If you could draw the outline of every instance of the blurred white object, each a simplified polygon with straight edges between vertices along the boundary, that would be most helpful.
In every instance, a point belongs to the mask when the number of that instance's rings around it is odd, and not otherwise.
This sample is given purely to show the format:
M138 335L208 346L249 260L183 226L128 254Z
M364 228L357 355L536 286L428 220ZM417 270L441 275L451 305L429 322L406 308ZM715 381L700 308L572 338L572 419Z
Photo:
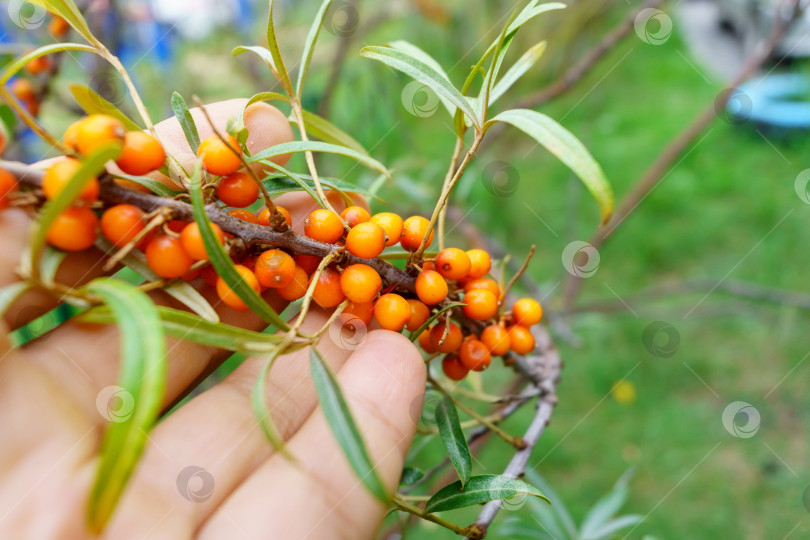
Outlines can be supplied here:
M151 6L156 20L173 26L185 37L191 39L200 39L210 34L217 26L233 24L238 7L236 0L151 0Z
M717 0L722 22L733 30L744 42L747 48L753 47L761 40L767 37L774 22L781 0ZM803 11L788 30L776 49L774 56L802 57L810 56L810 0L800 0Z

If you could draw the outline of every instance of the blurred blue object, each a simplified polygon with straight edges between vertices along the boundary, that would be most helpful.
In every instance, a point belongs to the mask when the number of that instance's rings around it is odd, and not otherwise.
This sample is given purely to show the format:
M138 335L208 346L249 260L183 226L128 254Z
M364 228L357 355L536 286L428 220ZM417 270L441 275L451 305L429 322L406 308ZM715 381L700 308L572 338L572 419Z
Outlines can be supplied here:
M776 74L745 82L733 91L726 106L727 113L735 120L742 122L751 121L779 128L798 129L810 129L810 80L807 76L799 74Z

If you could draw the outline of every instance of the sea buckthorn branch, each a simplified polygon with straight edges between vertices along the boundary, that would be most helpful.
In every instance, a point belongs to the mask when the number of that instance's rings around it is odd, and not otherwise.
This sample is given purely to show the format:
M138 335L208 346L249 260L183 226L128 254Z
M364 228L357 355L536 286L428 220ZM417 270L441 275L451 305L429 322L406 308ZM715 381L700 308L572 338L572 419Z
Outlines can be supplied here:
M45 130L28 110L19 103L11 93L6 86L0 85L0 99L10 107L18 116L22 122L41 138L53 147L67 155L73 155L73 151Z
M463 149L464 143L463 137L457 137L453 153L451 157L450 164L444 179L442 189L445 190L449 184L454 174ZM438 224L438 239L439 249L444 249L445 245L445 226L447 209L446 205L440 209Z
M247 248L263 245L286 249L298 254L324 257L341 249L340 246L324 243L291 231L279 232L263 226L250 223L231 216L215 203L208 203L206 210L212 222L220 226L222 230L242 239ZM105 175L100 180L99 199L110 204L128 203L138 207L146 212L152 212L164 208L170 210L172 219L191 222L193 218L191 205L182 201L136 191L117 184L110 175ZM380 259L363 259L342 250L340 258L348 264L366 264L375 269L387 282L405 290L414 291L415 276ZM20 162L0 161L0 168L13 174L21 184L41 188L44 171Z

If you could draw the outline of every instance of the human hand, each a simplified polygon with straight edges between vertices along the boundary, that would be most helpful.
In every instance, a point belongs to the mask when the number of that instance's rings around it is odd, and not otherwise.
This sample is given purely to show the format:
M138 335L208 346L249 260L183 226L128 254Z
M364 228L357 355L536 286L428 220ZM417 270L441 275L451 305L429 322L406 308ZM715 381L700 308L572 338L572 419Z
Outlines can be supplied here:
M269 409L299 466L274 453L259 428L249 402L250 391L265 360L248 358L225 380L195 397L157 425L150 435L149 444L103 536L113 538L372 538L386 509L366 491L347 462L317 404L317 397L309 376L308 351L302 350L277 359L267 386ZM116 384L118 368L118 330L113 326L92 325L72 320L21 349L13 349L5 336L0 342L0 483L0 538L90 538L85 519L88 494L94 480L99 442L109 416L109 387ZM425 368L418 351L403 335L383 330L371 330L360 347L350 351L324 338L318 348L335 372L383 483L393 491L416 426L409 410L424 392ZM169 338L168 378L164 405L169 405L229 356L228 352ZM12 208L0 214L0 287L19 281L14 271L25 246L29 215ZM271 105L255 104L246 111L245 122L251 134L247 146L254 152L292 138L286 119ZM80 285L101 274L101 253L91 250L67 255L56 278L67 285ZM5 313L6 331L23 325L56 305L45 293L28 292ZM264 325L257 316L223 307L212 289L200 288L224 322L256 330ZM167 152L182 157L191 153L175 119L157 125ZM295 193L277 197L276 202L291 211L295 229L314 206L308 195ZM244 100L231 100L206 107L219 128L244 105ZM312 309L301 331L314 332L327 321L327 311ZM158 291L150 293L158 303L181 308L173 299ZM264 297L279 313L286 305L272 291ZM204 120L196 117L202 138L213 133Z

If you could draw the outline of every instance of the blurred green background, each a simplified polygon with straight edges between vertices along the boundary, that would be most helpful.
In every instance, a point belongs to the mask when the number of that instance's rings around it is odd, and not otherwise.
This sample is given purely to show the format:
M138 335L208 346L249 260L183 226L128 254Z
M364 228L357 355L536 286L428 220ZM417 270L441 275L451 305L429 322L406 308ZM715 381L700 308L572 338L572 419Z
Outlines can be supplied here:
M691 146L600 250L598 270L585 281L573 314L561 314L566 271L561 256L569 242L590 239L599 222L595 203L570 171L512 127L490 142L469 169L451 203L520 261L532 243L539 249L528 271L547 294L544 303L568 332L555 335L565 363L556 411L529 464L549 482L577 523L628 467L636 467L624 512L645 516L627 538L806 538L810 530L806 395L810 345L808 309L729 294L727 285L766 287L773 298L804 301L810 257L802 239L810 226L810 207L797 196L793 181L810 165L807 132L775 132L750 123L734 123L718 118ZM411 79L356 54L361 46L406 39L435 56L458 86L498 30L513 2L412 1L343 3L328 21L313 62L304 105L324 113L395 171L395 181L379 191L394 212L428 214L438 194L454 141L450 119L427 93L402 97ZM712 75L691 52L684 26L674 7L664 7L673 24L672 34L660 45L648 44L633 31L565 95L541 107L581 139L600 163L620 199L665 146L699 112L712 104L728 83ZM167 69L150 60L130 63L154 117L168 116L171 91L212 101L275 88L270 72L252 58L229 55L235 45L261 43L265 13L261 4L249 32L222 25L199 39L178 39ZM563 74L568 67L632 10L627 3L584 1L527 24L510 50L509 63L540 40L549 40L545 56L495 107L502 111ZM318 1L281 4L276 22L287 58L297 59ZM65 106L68 82L86 81L88 65L67 61L50 100L42 108L43 123L59 133L72 119ZM751 404L761 416L757 431L751 437L735 437L722 424L723 411L735 400ZM500 514L489 537L515 537L501 525L521 523L526 538L547 538L530 504ZM477 458L475 473L501 472L512 453L503 441L492 439ZM319 170L369 186L375 178L346 160L322 158ZM415 445L414 463L428 469L442 457L439 444ZM409 538L450 538L453 534L427 523L409 533ZM493 394L504 387L504 370L492 369L483 376L485 388ZM533 413L530 406L504 424L508 431L521 434ZM806 63L796 60L765 69L807 73ZM478 508L446 515L461 524L473 520ZM652 335L656 320L671 330ZM95 71L93 81L110 83ZM456 229L454 242L466 242Z

